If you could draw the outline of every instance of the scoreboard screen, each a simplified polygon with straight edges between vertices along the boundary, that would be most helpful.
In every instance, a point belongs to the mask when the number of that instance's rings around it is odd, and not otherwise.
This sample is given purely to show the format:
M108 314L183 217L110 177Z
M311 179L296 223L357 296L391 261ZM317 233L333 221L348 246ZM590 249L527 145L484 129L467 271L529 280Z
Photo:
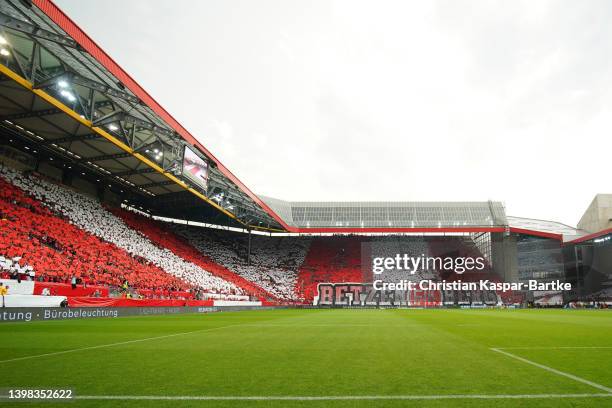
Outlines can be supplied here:
M208 162L202 158L193 151L189 147L185 146L183 158L183 175L205 190L207 190L208 184Z

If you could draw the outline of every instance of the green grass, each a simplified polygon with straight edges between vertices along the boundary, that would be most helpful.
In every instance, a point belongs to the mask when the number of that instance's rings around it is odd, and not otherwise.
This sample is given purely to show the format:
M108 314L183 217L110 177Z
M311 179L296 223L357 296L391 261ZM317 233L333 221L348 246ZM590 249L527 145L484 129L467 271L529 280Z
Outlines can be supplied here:
M588 394L605 392L594 387L495 352L490 348L501 348L515 355L605 386L612 388L612 348L595 348L601 346L612 347L612 312L554 310L285 310L65 321L0 324L1 377L0 388L74 388L77 395L242 396L323 396L499 394ZM75 401L69 406L82 407L289 407L397 407L410 406L593 407L612 406L612 398L594 398L406 400L265 401ZM4 360L172 334L187 333L175 336L13 361ZM53 402L40 403L18 402L12 406L59 406Z

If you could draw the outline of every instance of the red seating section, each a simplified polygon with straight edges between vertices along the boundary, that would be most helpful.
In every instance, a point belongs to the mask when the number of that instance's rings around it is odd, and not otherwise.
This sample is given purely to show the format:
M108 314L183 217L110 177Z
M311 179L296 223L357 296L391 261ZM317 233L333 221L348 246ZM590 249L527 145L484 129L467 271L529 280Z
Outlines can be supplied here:
M319 237L313 239L308 253L299 271L296 287L296 293L304 298L305 303L311 303L317 292L318 283L363 282L364 280L361 268L361 237Z
M143 234L154 243L161 247L168 249L180 257L199 266L210 273L233 283L244 290L248 294L261 298L261 300L272 300L276 301L280 300L259 286L224 267L216 263L209 257L201 253L187 242L186 240L165 228L162 223L126 210L115 208L107 209L123 220L125 224Z
M70 284L49 282L35 282L33 295L41 295L45 289L48 289L49 295L54 296L92 296L109 297L109 290L107 286L88 285L84 287L83 285L78 285L74 290Z
M47 281L68 283L73 275L92 285L110 285L119 286L125 278L132 287L156 291L181 290L190 290L190 285L167 273L144 260L135 258L122 249L82 230L56 214L36 200L27 195L21 190L0 177L0 254L10 257L22 256L20 264L33 266L38 278L40 275Z

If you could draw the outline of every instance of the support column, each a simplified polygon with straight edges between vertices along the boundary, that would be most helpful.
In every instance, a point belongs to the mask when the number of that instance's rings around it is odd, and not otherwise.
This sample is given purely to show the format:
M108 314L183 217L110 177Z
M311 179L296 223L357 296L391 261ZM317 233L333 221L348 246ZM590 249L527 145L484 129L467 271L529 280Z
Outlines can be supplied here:
M248 238L247 257L247 265L250 266L251 248L251 229L249 229L248 232Z

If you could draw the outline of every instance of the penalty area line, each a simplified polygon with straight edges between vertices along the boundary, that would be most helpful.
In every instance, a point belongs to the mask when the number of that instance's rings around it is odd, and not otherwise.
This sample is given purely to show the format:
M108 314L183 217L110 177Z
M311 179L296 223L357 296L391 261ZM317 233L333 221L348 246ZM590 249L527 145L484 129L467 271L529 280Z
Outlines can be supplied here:
M557 399L561 398L565 399L570 398L611 398L612 394L608 393L588 393L586 394L494 394L490 395L484 394L461 394L439 395L399 395L327 396L163 396L145 395L141 396L121 395L103 395L97 396L93 395L75 396L75 399L84 400L135 400L139 401L152 400L190 400L213 401L319 401L352 400L356 401L363 400L438 400L461 399L477 399L481 400L504 399Z
M606 392L612 394L612 388L607 387L589 380L573 375L533 361L519 356L503 350L499 348L489 348L493 351L514 359L539 368L544 370L573 380L590 386Z

